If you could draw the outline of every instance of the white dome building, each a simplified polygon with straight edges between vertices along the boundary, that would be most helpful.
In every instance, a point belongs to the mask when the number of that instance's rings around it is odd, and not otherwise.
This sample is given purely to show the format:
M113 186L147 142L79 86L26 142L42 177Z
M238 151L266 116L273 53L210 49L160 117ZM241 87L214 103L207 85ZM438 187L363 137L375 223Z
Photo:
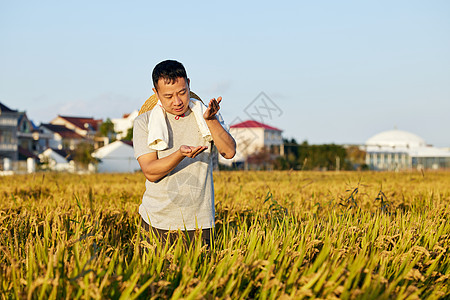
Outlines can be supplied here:
M424 139L412 133L406 131L394 129L379 133L368 139L365 144L366 156L366 163L371 169L380 170L395 170L415 168L422 169L433 169L450 168L450 151L437 148L427 145Z
M420 137L412 133L405 131L394 129L395 130L390 130L379 133L370 138L366 142L366 146L377 146L394 147L413 148L422 147L426 147L425 141Z

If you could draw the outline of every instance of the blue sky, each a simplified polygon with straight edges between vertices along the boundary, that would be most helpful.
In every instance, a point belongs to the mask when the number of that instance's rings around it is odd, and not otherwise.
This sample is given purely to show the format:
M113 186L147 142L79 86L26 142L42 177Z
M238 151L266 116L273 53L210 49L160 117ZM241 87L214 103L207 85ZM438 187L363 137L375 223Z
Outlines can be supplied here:
M450 1L262 1L245 3L236 1L209 2L187 1L152 2L148 1L0 1L0 101L11 108L25 110L34 123L48 122L58 114L116 118L139 107L152 94L151 73L154 65L165 59L176 59L184 64L191 79L191 88L204 99L223 96L222 115L230 123L248 118L244 110L263 91L283 112L265 120L268 124L283 129L285 137L313 143L362 143L376 133L396 127L417 134L433 145L450 147Z

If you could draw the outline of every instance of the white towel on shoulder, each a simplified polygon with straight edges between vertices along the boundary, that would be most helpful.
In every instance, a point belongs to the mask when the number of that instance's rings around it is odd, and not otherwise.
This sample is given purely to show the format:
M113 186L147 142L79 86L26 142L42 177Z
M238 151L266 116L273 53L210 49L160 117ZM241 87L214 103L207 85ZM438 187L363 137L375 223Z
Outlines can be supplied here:
M150 113L148 125L148 147L155 150L164 150L168 148L169 136L168 129L165 117L166 113L159 100ZM207 108L201 101L191 98L188 105L194 114L198 126L203 138L208 142L212 141L212 137L203 115ZM228 130L219 112L216 116L223 128L228 131Z

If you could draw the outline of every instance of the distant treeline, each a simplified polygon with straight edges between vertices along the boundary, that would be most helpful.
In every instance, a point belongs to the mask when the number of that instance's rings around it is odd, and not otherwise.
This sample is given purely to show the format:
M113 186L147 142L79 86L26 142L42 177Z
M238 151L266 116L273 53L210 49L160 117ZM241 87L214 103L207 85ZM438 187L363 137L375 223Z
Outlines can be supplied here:
M295 139L288 140L284 139L284 156L280 156L273 158L262 153L257 154L249 158L250 164L261 164L263 161L263 168L269 167L280 170L344 170L367 169L365 162L365 152L360 150L357 146L352 146L346 147L339 145L333 144L311 145L306 141L300 144L297 143Z

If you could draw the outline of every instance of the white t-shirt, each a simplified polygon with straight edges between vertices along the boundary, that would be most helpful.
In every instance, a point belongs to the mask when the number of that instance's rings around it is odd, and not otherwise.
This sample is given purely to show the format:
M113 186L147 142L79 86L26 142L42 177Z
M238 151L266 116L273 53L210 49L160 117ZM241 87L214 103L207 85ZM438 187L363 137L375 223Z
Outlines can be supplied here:
M183 229L192 230L199 228L205 229L214 227L214 192L212 172L212 143L205 141L200 132L193 112L189 108L184 117L176 119L174 114L166 113L166 120L169 132L168 150L157 151L158 158L163 158L177 151L181 145L196 146L209 146L206 150L193 158L186 157L168 174L156 182L145 181L146 190L143 196L142 203L139 208L139 212L145 222L158 229L171 230ZM134 119L133 142L135 158L155 151L147 146L148 126L148 121L151 110Z

